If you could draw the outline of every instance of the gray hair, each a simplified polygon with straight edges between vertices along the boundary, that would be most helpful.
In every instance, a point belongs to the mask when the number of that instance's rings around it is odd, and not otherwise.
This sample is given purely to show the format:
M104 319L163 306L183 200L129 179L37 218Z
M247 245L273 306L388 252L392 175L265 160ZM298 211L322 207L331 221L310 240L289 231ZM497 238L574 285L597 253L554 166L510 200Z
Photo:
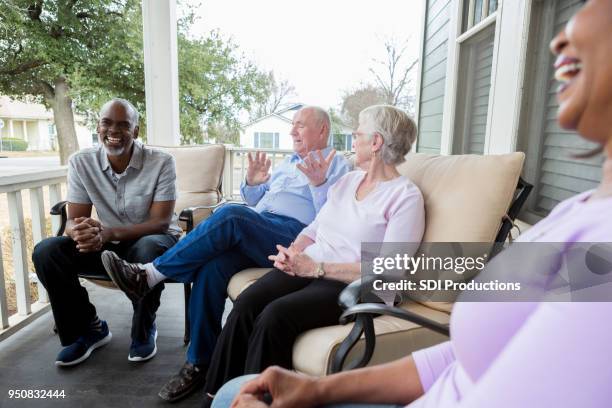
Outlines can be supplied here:
M383 145L381 151L381 156L384 163L390 165L396 165L405 161L405 157L411 150L412 146L416 139L417 128L415 123L411 117L404 111L393 106L387 105L374 105L362 110L359 115L359 124L364 127L366 132L371 134L370 138L376 133L380 134L383 139Z
M310 106L304 106L301 110L309 109L313 111L316 120L319 125L325 125L327 130L327 136L329 137L331 126L331 121L329 113L321 107L309 105Z
M104 112L112 105L115 103L121 104L128 112L132 123L134 127L139 126L139 114L137 110L134 105L127 100L122 98L113 98L104 104L100 110L99 115L101 118Z

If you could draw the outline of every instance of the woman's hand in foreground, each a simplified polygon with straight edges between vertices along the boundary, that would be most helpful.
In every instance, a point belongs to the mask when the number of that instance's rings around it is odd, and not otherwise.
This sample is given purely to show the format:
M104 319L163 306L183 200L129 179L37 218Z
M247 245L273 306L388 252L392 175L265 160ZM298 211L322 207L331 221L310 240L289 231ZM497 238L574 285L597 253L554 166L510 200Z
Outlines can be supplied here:
M316 388L316 379L304 375L298 374L275 366L267 369L260 375L256 378L248 382L243 386L231 405L232 408L236 408L259 407L261 405L245 405L249 403L254 403L255 397L259 403L264 405L261 401L266 393L270 394L273 401L271 406L275 408L292 408L296 407L305 408L314 407L319 405L318 396Z
M267 404L261 401L256 397L250 394L239 394L234 400L231 407L242 408L267 408L268 406Z
M277 255L268 256L270 260L274 261L274 267L292 276L311 278L315 276L317 265L315 261L307 255L297 250L293 245L288 248L286 248L281 245L276 245L279 252Z

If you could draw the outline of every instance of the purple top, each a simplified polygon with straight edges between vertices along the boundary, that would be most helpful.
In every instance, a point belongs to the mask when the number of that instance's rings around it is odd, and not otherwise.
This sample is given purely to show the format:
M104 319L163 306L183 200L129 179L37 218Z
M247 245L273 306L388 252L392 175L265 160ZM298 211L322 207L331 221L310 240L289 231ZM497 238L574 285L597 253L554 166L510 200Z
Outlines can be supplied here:
M426 394L411 404L409 408L439 407L502 408L509 407L612 407L612 321L612 303L531 302L483 303L457 302L451 318L451 341L412 353ZM561 203L543 220L518 238L523 242L612 242L612 198L584 201L593 193L589 191Z

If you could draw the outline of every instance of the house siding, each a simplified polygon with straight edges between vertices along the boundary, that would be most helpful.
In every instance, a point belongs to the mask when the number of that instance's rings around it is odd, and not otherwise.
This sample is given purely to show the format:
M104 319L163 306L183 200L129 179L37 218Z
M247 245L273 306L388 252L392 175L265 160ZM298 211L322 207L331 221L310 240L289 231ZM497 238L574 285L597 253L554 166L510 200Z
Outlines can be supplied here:
M417 148L418 152L433 153L440 153L442 122L447 61L450 14L450 0L426 0L425 30L423 42L423 46L420 99L419 104L419 134Z
M537 183L537 196L534 211L545 214L561 201L571 197L578 193L595 188L601 179L601 169L602 157L597 157L585 160L573 158L574 154L586 152L593 149L597 145L586 141L574 133L560 128L557 122L557 116L558 104L556 100L556 90L559 84L554 78L554 73L552 67L548 74L547 104L544 114L542 129L542 145ZM581 0L558 0L556 5L554 19L554 28L550 38L562 30L567 22L582 4ZM551 56L550 67L553 60Z

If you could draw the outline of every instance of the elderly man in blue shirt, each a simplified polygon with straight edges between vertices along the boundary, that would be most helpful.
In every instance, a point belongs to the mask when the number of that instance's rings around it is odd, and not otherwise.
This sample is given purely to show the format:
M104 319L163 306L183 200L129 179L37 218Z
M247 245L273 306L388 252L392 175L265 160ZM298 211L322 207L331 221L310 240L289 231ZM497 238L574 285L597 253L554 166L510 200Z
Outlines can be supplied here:
M351 169L348 161L328 146L330 123L329 115L321 108L311 106L302 108L294 116L291 132L294 153L270 173L271 162L264 153L249 154L249 164L246 177L241 186L241 195L248 205L225 205L215 212L172 248L152 262L144 265L127 263L110 251L104 253L102 257L107 271L118 286L133 300L141 299L156 284L168 278L182 282L193 282L189 313L191 328L191 337L186 362L179 372L161 389L159 396L166 401L175 401L187 395L203 384L214 347L221 330L221 320L225 304L227 283L234 274L248 267L272 267L268 256L277 252L276 243L288 247L307 224L311 223L325 202L329 186Z

